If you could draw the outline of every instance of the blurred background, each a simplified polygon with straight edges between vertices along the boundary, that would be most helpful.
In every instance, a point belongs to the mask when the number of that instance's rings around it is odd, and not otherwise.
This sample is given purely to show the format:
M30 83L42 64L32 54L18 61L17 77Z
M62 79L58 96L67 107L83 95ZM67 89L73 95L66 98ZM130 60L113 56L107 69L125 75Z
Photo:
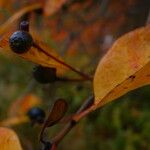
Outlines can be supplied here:
M42 7L23 16L12 24L12 28L17 27L20 21L28 18L30 22L30 28L35 32L37 37L39 37L62 56L68 63L84 72L93 76L98 62L112 45L115 40L122 35L139 27L144 26L149 18L150 6L150 0L63 0L57 1L51 0L0 0L0 23L1 25L16 12L30 5L37 3L42 3ZM59 150L144 150L150 150L150 85L131 92L102 108L95 111L85 118L81 120L79 124L65 137L59 146ZM35 81L32 74L35 65L19 58L0 54L0 122L13 115L13 110L19 110L13 105L25 94L32 93L42 100L39 105L39 107L43 108L47 114L51 105L58 98L65 98L69 105L68 115L73 113L79 108L81 104L87 97L93 93L93 89L92 84L88 82L78 83L62 83L58 82L50 84L41 84ZM41 127L40 125L31 126L30 122L11 126L17 133L25 150L38 150L40 146L38 141L38 137ZM60 124L48 129L47 135L48 139L57 133L65 124Z

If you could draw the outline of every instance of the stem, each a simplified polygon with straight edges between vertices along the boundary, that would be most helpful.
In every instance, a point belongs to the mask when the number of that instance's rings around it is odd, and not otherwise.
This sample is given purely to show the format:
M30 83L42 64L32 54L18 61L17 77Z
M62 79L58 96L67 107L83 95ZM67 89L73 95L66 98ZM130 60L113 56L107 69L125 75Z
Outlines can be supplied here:
M71 121L59 132L60 133L56 135L51 141L51 142L56 144L57 146L59 144L61 140L66 136L64 135L67 135L76 124L76 122L72 121Z
M102 0L101 4L100 5L100 16L103 16L107 10L108 8L109 2L110 4L110 0Z
M74 72L78 74L84 78L88 80L91 80L92 82L92 78L85 74L74 68L68 64L67 64L64 62L60 60L54 56L43 50L40 46L35 43L34 42L33 46L41 51L46 55L50 57L50 58L63 65L68 68Z
M57 81L66 82L78 82L87 81L87 79L83 78L68 78L62 77L64 78L57 78Z
M150 10L149 10L146 22L146 25L150 24Z
M74 120L74 116L65 127L51 140L51 142L56 144L56 145L60 143L60 142L65 136L66 135L70 132L73 127L77 124L79 120L78 121ZM75 114L75 116L78 115L92 106L94 101L93 102L94 98L93 96L90 96L82 105Z

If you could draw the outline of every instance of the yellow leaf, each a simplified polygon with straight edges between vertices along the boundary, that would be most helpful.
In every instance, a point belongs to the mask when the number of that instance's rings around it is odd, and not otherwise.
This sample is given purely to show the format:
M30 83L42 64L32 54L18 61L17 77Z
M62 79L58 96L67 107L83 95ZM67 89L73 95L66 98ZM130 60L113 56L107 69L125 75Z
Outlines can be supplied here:
M29 116L23 115L21 116L16 116L8 118L4 120L0 121L0 126L10 127L11 126L19 125L23 123L29 122L30 121L28 117Z
M22 149L19 139L14 131L8 128L0 127L0 150L22 150Z
M8 112L9 116L16 116L25 115L29 110L30 109L33 107L34 107L40 104L41 103L41 99L39 97L35 95L30 93L30 94L25 95L22 97L14 101L10 107L10 108Z
M34 63L39 64L46 67L52 67L57 68L57 74L63 74L65 70L69 69L64 65L63 65L63 61L61 57L51 48L48 45L41 41L37 40L36 41L36 37L33 37L35 43L41 48L42 48L42 51L39 49L35 47L31 47L30 50L25 53L21 54L19 54L13 53L9 46L9 37L11 36L12 32L5 34L0 41L0 46L3 50L1 51L4 53L11 54L22 57L23 58ZM60 63L61 61L62 63ZM56 59L53 59L54 58Z
M37 4L33 4L29 6L27 6L23 8L17 12L12 16L3 24L0 26L0 35L4 34L4 33L8 31L6 30L10 30L8 29L13 25L16 20L17 22L17 18L18 19L25 14L36 9L37 9L41 8L41 4L35 3Z
M120 38L116 41L112 47L100 62L97 68L94 78L94 84L95 104L95 108L100 107L109 102L115 99L132 90L142 86L150 84L150 26L148 26L136 30L125 35Z

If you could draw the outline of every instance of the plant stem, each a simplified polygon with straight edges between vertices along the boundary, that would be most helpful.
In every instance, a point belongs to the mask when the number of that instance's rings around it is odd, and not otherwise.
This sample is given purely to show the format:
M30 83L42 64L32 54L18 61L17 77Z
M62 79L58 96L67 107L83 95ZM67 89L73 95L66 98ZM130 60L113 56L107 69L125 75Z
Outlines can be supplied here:
M150 10L149 10L146 22L146 25L150 24Z
M87 79L85 78L69 78L61 77L63 78L58 77L57 80L57 81L66 82L80 82L87 81ZM89 80L88 79L88 81L89 81Z
M91 80L92 82L92 78L85 74L76 69L68 64L67 64L64 62L60 60L54 56L43 50L38 44L34 43L33 46L42 52L46 55L50 57L50 58L63 65L71 70L81 76L85 79L87 80Z
M62 130L51 140L51 142L56 144L57 146L59 143L65 136L66 135L70 132L73 127L77 124L79 120L77 121L73 119L75 118L72 118ZM93 102L94 98L93 96L90 96L82 105L77 111L75 114L75 115L79 115L79 114L92 106L94 101Z

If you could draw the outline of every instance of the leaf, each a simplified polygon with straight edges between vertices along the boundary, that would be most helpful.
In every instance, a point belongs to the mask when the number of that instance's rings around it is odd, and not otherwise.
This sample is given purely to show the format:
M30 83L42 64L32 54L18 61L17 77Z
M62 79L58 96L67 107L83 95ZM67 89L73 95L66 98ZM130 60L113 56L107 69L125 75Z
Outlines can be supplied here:
M60 121L66 112L68 107L68 105L66 101L62 99L58 99L54 104L50 113L44 124L45 127L49 127L54 125L55 124Z
M28 111L30 109L35 106L39 105L41 103L41 99L37 96L33 94L30 93L30 94L25 95L22 97L14 101L10 107L10 108L8 112L9 116L13 117L11 116L25 115Z
M97 68L94 78L94 83L95 103L95 108L100 107L109 102L115 99L132 90L142 86L150 84L150 26L148 26L136 30L129 33L123 36L116 41L112 47L105 56L100 62Z
M0 149L3 150L22 150L22 149L19 139L14 131L8 128L0 127Z
M57 99L54 104L49 114L49 115L45 121L40 134L40 140L43 141L43 134L46 128L49 127L53 126L54 125L60 121L62 119L66 112L68 108L68 106L67 102L63 99Z
M45 4L44 12L46 16L49 16L53 14L58 11L67 0L47 0Z
M4 33L8 31L6 30L10 30L8 29L13 25L16 20L17 22L17 18L18 19L25 14L31 11L41 8L41 4L35 3L37 4L33 4L29 6L27 6L23 8L17 12L12 16L3 24L0 26L0 35L4 34Z
M39 47L43 49L43 51L35 47L31 47L30 50L25 53L21 54L19 54L13 53L9 46L9 38L13 32L12 32L5 34L0 41L0 47L4 49L3 50L4 52L10 55L11 54L22 57L23 58L34 63L39 64L46 67L50 67L57 68L57 74L63 74L68 68L59 61L63 62L62 58L51 48L48 45L41 41L36 39L36 37L33 37L34 41ZM54 58L56 59L53 59Z
M0 124L0 126L3 126L8 127L18 125L24 123L29 122L29 118L25 115L20 115L22 116L17 116L11 117L1 121Z

